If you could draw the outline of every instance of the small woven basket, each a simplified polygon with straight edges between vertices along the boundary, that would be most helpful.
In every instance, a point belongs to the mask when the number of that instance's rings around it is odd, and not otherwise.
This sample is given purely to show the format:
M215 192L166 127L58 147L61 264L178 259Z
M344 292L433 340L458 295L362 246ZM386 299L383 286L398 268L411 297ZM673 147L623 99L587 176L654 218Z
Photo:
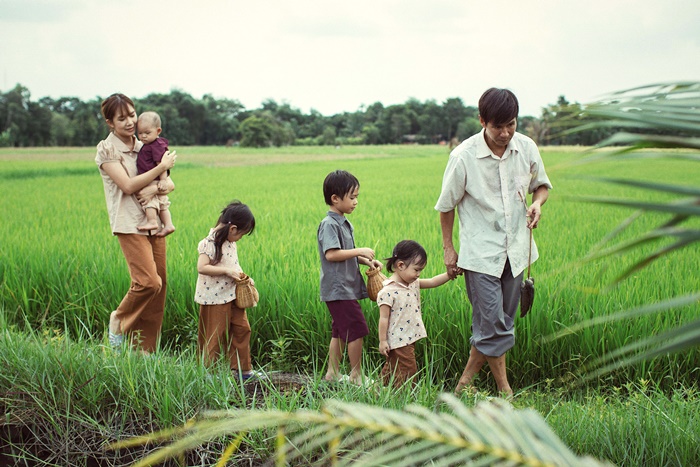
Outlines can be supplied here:
M381 273L380 269L376 268L371 268L366 271L367 279L367 289L370 300L376 302L379 291L383 288L383 281L387 279L385 275Z
M236 283L236 297L234 303L236 307L243 309L251 308L256 306L259 300L259 294L257 290L254 286L249 276L241 272L239 279L234 279Z

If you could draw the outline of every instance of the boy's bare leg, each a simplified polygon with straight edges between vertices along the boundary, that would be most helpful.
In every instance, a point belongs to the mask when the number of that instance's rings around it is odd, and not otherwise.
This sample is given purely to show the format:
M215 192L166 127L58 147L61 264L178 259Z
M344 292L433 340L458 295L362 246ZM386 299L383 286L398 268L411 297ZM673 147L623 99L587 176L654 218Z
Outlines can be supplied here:
M471 386L471 383L474 377L481 369L489 357L487 357L476 349L474 346L471 346L469 358L464 370L460 378L457 386L455 390L455 394L459 395L462 391Z
M156 230L160 228L157 210L154 208L145 208L146 219L146 223L138 226L137 229L141 231L145 231Z
M339 340L338 338L332 338L329 347L329 358L328 369L326 374L324 378L327 381L334 381L338 380L339 376L339 368L342 352Z
M363 345L363 338L359 338L348 343L347 344L347 350L349 361L351 366L350 381L356 384L360 385L363 383L362 379L363 377L361 368Z
M160 221L162 222L163 228L157 232L156 236L166 236L172 233L176 230L172 222L172 218L169 209L161 209L159 212Z

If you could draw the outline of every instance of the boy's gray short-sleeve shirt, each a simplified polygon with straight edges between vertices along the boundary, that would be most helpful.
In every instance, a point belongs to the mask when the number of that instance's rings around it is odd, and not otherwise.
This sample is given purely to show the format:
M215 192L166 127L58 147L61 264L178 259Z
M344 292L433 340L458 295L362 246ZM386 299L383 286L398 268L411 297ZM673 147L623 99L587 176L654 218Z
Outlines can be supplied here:
M317 234L318 249L321 262L320 283L320 299L325 302L339 300L356 300L368 297L367 290L361 275L357 257L342 262L330 262L324 257L327 251L333 249L355 249L353 225L346 218L330 210L319 226Z

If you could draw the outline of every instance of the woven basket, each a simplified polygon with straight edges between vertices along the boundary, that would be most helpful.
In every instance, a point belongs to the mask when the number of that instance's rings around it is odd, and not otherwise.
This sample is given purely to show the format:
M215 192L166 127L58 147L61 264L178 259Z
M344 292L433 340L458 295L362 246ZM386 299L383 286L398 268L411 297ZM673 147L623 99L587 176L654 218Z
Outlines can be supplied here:
M243 309L251 308L256 306L259 300L259 294L257 290L254 286L249 276L241 272L239 279L234 279L236 283L236 297L234 303L236 307Z
M379 291L383 288L383 281L388 278L377 268L371 268L366 271L367 279L367 289L370 300L376 302Z

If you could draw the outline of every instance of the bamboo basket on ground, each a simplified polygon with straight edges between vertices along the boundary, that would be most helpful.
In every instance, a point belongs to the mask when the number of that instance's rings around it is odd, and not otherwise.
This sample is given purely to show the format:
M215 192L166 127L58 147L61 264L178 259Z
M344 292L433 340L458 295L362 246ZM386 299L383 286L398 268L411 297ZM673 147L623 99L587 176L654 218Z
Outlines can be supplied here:
M244 309L255 307L259 300L259 294L250 277L244 273L241 273L239 279L234 279L236 283L236 291L235 306L239 308Z
M365 273L367 276L367 289L370 300L376 302L379 291L383 288L383 281L388 278L383 274L381 272L379 268L369 268Z

